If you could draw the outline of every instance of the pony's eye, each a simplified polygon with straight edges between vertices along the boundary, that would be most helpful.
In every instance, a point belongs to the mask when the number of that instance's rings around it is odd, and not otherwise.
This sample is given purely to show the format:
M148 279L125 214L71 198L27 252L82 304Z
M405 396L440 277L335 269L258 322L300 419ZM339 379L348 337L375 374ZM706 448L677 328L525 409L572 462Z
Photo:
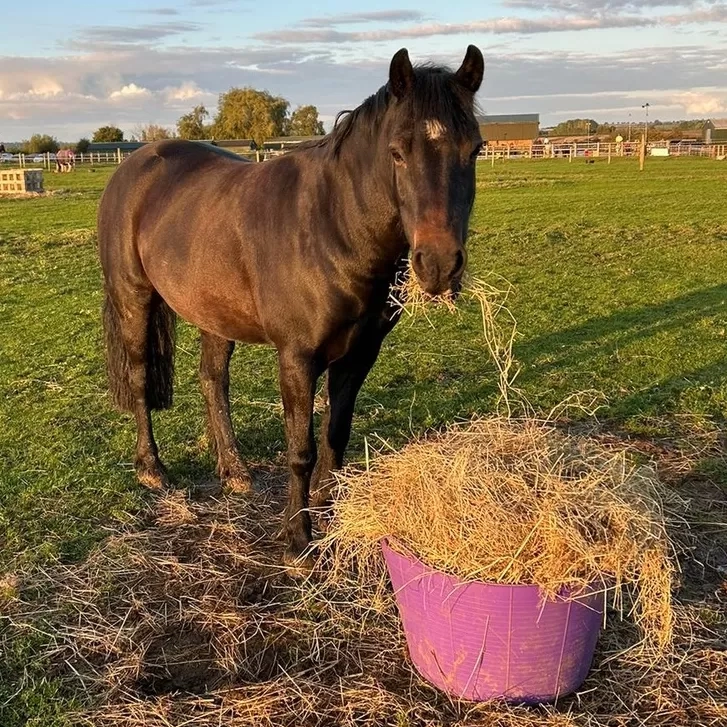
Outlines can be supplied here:
M404 164L404 159L400 151L395 148L391 148L390 151L395 163L398 165Z

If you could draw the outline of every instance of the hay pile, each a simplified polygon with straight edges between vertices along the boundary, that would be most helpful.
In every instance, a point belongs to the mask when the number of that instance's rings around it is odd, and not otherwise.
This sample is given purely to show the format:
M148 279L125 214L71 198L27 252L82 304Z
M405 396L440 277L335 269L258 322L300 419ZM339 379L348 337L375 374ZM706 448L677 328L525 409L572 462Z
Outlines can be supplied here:
M440 436L414 442L401 450L378 458L366 471L352 467L340 474L332 528L323 549L334 553L333 568L368 567L379 561L379 542L387 537L434 568L465 580L539 585L549 597L565 589L601 588L618 608L623 606L624 587L630 587L635 619L642 629L642 645L663 651L671 643L673 623L671 593L675 578L675 546L668 537L662 500L669 499L672 512L683 511L685 505L667 491L647 468L635 465L625 448L606 447L586 438L568 435L554 427L555 417L573 404L591 413L600 398L589 392L575 395L539 420L522 392L514 387L519 369L512 352L518 326L506 303L512 288L477 279L465 279L461 295L477 304L481 312L483 342L497 370L502 415L453 427ZM427 307L433 305L454 311L451 295L431 297L422 291L411 267L401 273L391 297L407 315L427 317Z
M675 573L675 547L668 536L662 501L668 499L672 511L686 507L676 496L667 492L649 468L633 464L625 448L606 447L584 437L568 435L548 423L495 417L457 426L436 437L417 441L399 451L379 457L366 469L349 468L339 475L334 519L324 545L336 551L335 563L344 568L379 561L379 541L389 537L432 567L467 581L475 579L499 583L539 585L550 597L565 588L583 589L594 584L611 595L616 605L622 604L622 588L633 587L635 616L649 645L664 649L671 641L673 622L671 594Z

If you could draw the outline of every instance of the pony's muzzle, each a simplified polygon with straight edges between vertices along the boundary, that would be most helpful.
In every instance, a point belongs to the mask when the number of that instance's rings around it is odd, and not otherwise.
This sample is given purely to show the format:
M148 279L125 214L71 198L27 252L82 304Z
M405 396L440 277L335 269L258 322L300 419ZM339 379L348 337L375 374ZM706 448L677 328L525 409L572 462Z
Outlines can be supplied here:
M422 245L415 250L412 255L412 266L422 287L428 294L435 295L442 294L448 291L458 292L461 278L465 268L467 258L465 249L461 246L444 250L431 245Z

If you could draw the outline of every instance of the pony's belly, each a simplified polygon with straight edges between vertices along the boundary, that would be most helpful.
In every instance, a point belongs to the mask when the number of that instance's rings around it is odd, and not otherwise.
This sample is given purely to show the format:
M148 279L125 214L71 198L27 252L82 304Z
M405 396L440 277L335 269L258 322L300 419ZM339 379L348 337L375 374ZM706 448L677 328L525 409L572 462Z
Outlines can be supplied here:
M163 290L158 291L175 312L186 321L205 331L219 336L225 339L251 343L268 343L269 340L257 317L253 301L238 299L231 301L227 297L214 293L180 294L180 292L170 292L166 295Z

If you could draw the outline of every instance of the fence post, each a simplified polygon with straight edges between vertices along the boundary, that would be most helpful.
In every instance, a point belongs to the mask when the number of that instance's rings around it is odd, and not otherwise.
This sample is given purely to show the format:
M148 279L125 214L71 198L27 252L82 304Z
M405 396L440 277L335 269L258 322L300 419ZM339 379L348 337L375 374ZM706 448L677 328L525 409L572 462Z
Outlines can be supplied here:
M643 171L645 162L646 150L646 141L644 136L642 136L640 147L639 161L640 165L640 171Z
M611 164L612 150L612 146L610 142L608 144L608 162L609 166Z

